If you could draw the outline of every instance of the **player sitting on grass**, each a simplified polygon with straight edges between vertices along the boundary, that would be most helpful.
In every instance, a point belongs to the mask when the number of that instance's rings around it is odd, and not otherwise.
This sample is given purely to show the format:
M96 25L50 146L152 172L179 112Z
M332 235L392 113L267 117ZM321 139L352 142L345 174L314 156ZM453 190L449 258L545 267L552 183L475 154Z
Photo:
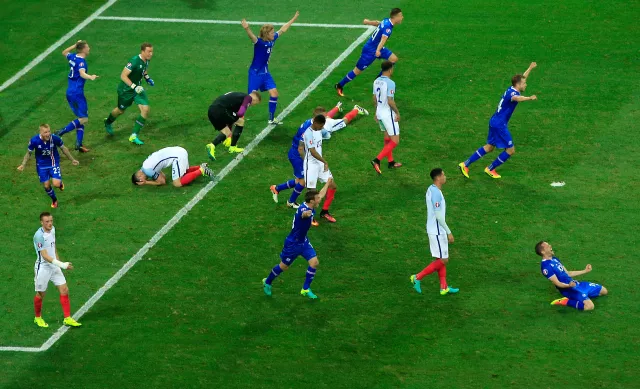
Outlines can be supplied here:
M141 169L134 173L131 178L134 185L151 185L158 186L166 184L166 179L162 170L170 166L172 169L172 181L174 187L181 187L187 185L196 179L200 175L209 177L213 177L213 171L204 163L199 166L189 166L187 151L181 147L167 147L151 154L143 163Z
M580 271L568 271L555 256L551 245L545 241L541 241L535 245L536 254L542 257L541 264L541 273L554 284L557 289L564 297L551 302L551 305L556 305L569 306L579 310L593 310L595 307L591 299L608 294L608 290L604 286L597 284L584 281L580 282L572 278L591 272L592 268L590 264L586 265L585 269Z

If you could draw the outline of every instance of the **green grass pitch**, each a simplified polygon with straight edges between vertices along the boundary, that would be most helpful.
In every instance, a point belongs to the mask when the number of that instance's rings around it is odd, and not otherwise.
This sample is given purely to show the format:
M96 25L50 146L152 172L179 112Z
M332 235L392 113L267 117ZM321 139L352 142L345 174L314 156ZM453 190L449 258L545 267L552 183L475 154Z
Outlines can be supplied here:
M177 225L82 318L83 328L70 331L44 353L0 352L0 388L103 388L115 385L128 388L637 388L640 336L637 279L640 188L636 174L640 116L639 4L625 1L404 1L242 2L198 0L119 0L102 16L285 21L299 8L299 23L360 24L363 18L382 19L396 5L406 14L387 45L401 58L396 68L397 102L402 115L402 141L393 154L406 166L376 177L368 162L383 146L373 118L361 118L326 142L324 150L339 188L331 210L339 222L313 229L309 235L321 262L313 287L320 301L310 302L298 295L306 270L302 258L274 283L274 298L264 298L260 281L276 263L291 222L291 210L273 203L268 188L292 175L286 156L292 134L317 105L331 106L338 100L332 86L356 64L359 47ZM60 255L78 268L67 275L73 312L79 308L183 206L207 183L201 179L185 188L133 188L128 177L152 151L177 144L188 149L192 165L207 160L204 146L215 135L205 115L212 98L230 90L245 90L252 47L240 25L220 25L94 20L0 95L0 200L3 231L0 240L0 346L40 347L60 326L62 319L56 291L51 285L42 311L51 328L42 330L33 325L33 234L38 227L37 214L50 208L31 161L23 173L15 171L41 121L60 129L73 118L65 99L67 65L59 53L74 40L87 39L92 47L88 70L101 78L86 85L90 114L84 143L93 151L77 156L82 165L75 167L63 158L62 167L66 188L54 213ZM1 6L0 83L5 81L105 3L101 0L30 2L10 0ZM277 43L270 66L280 92L281 111L365 30L293 26ZM454 168L486 140L487 123L512 75L523 72L532 60L539 64L529 77L527 95L537 94L539 101L520 104L510 124L518 152L500 169L502 180L491 180L481 172L497 153L471 166L471 180L464 180ZM430 262L425 226L424 196L430 168L445 168L448 222L456 238L448 268L448 281L461 289L459 295L440 297L436 276L423 280L423 295L414 293L407 278ZM131 108L115 122L116 137L106 137L101 122L115 104L118 74L143 41L153 42L155 52L149 71L157 85L149 90L151 115L140 136L147 144L137 148L126 142L138 109ZM595 300L596 310L588 313L548 306L558 293L540 274L534 243L547 238L568 268L581 269L589 262L594 270L582 279L605 284L611 295ZM372 110L370 86L378 70L375 66L346 87L345 107L358 103ZM241 147L266 127L267 103L250 109ZM220 159L211 165L218 172L233 158L220 150ZM551 188L552 181L566 181L564 188ZM67 134L64 141L73 145L74 134Z

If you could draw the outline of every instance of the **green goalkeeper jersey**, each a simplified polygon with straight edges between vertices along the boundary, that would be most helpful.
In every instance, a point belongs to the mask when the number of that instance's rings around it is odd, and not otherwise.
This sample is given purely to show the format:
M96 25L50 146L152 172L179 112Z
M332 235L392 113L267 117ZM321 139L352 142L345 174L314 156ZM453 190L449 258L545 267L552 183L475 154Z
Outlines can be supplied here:
M132 72L127 76L134 84L139 85L149 65L149 61L146 61L141 58L140 55L136 55L129 60L125 67ZM120 91L131 90L130 86L121 81L118 86L118 90Z

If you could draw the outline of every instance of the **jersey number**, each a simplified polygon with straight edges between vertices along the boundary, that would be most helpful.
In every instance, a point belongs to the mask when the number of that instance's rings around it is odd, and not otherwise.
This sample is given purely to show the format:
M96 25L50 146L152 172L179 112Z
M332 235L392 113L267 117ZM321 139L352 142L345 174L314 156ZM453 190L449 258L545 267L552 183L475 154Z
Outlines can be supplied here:
M378 100L377 98L378 103L383 103L383 101L381 99L381 88L377 87L379 88L376 88L377 96L378 94Z
M502 98L499 103L497 110L497 112L500 112L502 108L502 104L504 100L504 98Z
M376 37L380 30L380 26L378 26L378 27L373 33L371 37L371 40L375 40Z
M71 66L70 71L68 78L73 78L74 74L74 68L72 67Z
M42 154L43 156L47 156L51 155L51 154L50 150L44 149L43 151L42 149Z
M53 167L53 174L60 174L60 167Z

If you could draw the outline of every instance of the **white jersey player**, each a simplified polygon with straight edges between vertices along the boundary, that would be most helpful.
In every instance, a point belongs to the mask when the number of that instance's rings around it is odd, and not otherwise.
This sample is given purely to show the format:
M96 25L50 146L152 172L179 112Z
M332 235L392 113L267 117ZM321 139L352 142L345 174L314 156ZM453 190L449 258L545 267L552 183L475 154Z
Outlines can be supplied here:
M133 185L153 185L157 186L166 184L166 179L162 170L171 167L172 173L172 182L175 187L180 187L189 184L199 176L204 176L213 177L213 172L208 167L205 162L199 166L189 166L188 155L187 151L181 147L176 146L174 147L167 147L157 151L148 156L139 170L131 176Z
M440 291L441 295L445 295L449 293L457 293L459 290L448 285L446 281L446 266L449 256L448 244L454 242L454 238L446 222L446 202L442 193L441 188L446 182L446 176L442 169L436 168L431 171L430 175L434 183L427 189L426 196L427 218L426 229L429 241L431 254L435 260L419 273L411 276L410 279L416 291L421 294L421 287L420 283L423 277L437 271L440 279Z
M367 116L370 113L366 109L358 105L354 105L353 109L346 114L342 119L336 119L335 117L338 112L342 112L342 102L338 102L335 107L328 112L326 112L325 108L320 106L315 109L313 115L323 114L326 118L326 122L321 132L324 140L331 139L332 133L344 128L359 115Z
M35 295L34 299L35 323L40 327L46 328L48 325L42 318L41 314L42 306L42 302L45 296L48 285L50 281L56 286L60 294L60 302L63 309L64 319L63 324L70 326L77 327L82 325L71 318L70 312L70 304L68 295L69 291L64 274L61 269L73 270L73 265L69 262L61 262L57 251L55 229L53 226L53 216L47 212L40 213L40 222L42 227L37 230L33 238L34 247L37 255L34 271Z
M373 99L376 106L376 114L375 118L384 134L384 146L382 151L370 162L378 174L382 174L380 167L381 160L388 158L388 166L390 169L402 167L401 163L395 161L393 157L393 149L400 143L400 125L399 127L400 115L395 102L395 92L396 86L394 81L390 78L393 73L393 63L389 61L384 61L381 66L383 74L374 81L373 88Z

